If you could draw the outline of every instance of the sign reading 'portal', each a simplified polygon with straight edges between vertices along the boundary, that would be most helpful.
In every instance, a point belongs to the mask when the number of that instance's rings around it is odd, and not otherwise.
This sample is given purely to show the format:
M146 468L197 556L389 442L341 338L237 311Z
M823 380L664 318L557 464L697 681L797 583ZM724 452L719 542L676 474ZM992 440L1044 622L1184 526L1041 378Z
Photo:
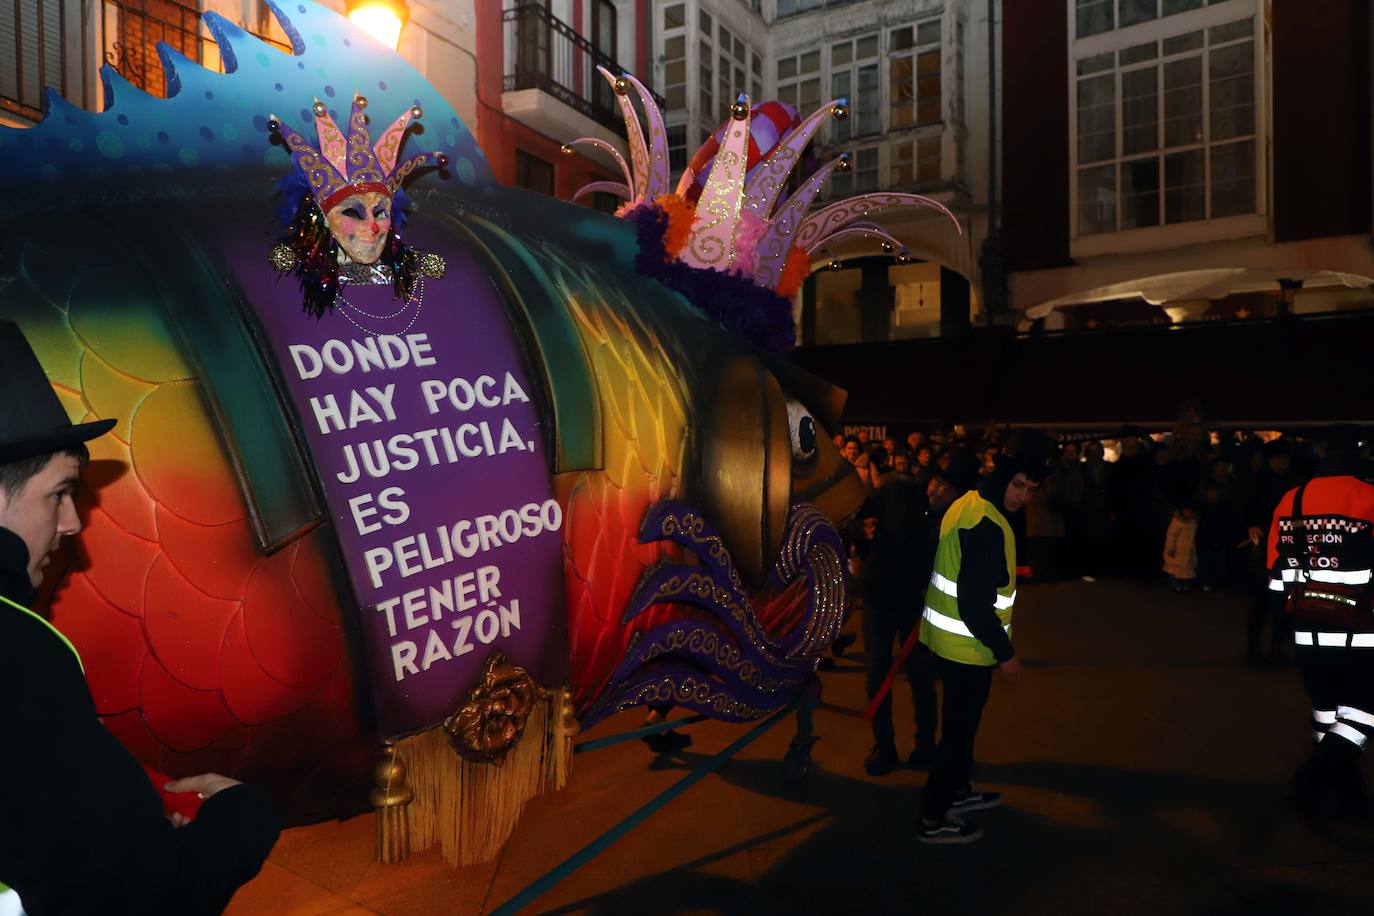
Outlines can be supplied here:
M547 686L566 681L567 655L562 586L562 509L553 495L538 413L514 334L489 279L469 252L455 248L435 249L417 231L407 240L447 261L443 278L427 278L409 301L396 300L389 285L345 284L333 311L318 321L304 314L294 279L277 280L260 251L239 249L232 268L266 332L310 447L361 611L365 653L375 692L378 730L386 738L436 725L455 710L493 652L501 651Z

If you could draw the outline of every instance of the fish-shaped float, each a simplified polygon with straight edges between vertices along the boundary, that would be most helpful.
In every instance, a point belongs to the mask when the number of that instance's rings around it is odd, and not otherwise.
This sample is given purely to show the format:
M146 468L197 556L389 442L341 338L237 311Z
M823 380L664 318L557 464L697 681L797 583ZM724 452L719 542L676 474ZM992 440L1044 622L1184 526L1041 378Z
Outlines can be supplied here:
M609 75L625 109L634 169L625 167L626 220L495 184L467 127L415 70L331 11L305 1L271 5L294 50L286 55L209 12L226 73L212 73L161 45L168 98L151 98L104 67L105 111L80 111L49 90L44 121L31 129L0 129L6 188L0 199L0 311L21 325L73 418L117 420L113 433L93 442L81 538L46 584L46 612L79 649L103 721L142 762L173 775L212 770L269 784L293 823L357 812L371 801L415 849L438 843L453 863L494 857L527 799L567 781L573 733L631 706L683 706L724 720L753 720L783 707L813 685L816 664L843 622L846 559L835 526L859 507L864 489L831 444L844 394L773 353L791 343L785 285L811 269L806 246L836 232L881 232L862 219L877 206L932 202L870 199L805 215L831 164L781 201L787 171L824 113L786 126L745 174L748 104L724 128L709 176L694 172L670 195L662 121L651 101L647 139L628 97L650 98L637 80ZM282 175L305 177L278 222Z

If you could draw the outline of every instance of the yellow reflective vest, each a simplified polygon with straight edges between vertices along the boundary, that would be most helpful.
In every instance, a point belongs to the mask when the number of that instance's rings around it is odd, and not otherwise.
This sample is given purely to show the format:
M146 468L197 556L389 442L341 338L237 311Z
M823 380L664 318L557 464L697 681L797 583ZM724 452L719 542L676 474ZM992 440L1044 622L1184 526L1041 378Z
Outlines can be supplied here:
M1003 532L1008 584L997 590L995 613L1010 636L1016 589L1015 537L1007 520L995 505L973 490L951 504L942 520L933 573L927 592L920 639L938 656L963 664L991 666L997 663L992 651L976 638L960 617L958 584L962 563L961 532L975 527L985 519L991 519Z

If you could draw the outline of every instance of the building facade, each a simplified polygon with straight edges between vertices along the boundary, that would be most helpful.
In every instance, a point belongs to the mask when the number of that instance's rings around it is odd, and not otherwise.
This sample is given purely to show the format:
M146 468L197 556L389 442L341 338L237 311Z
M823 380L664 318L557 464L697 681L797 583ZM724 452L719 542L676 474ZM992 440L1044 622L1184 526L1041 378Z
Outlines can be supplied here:
M1034 158L1007 157L1005 227L1012 299L1023 325L1067 330L1331 313L1374 307L1374 253L1371 249L1370 7L1359 0L1308 3L1280 0L1065 0L1056 16L1044 16L1044 4L1008 3L1006 17L1006 149L1036 149Z
M649 0L394 0L408 15L396 49L446 98L475 134L498 180L566 198L586 182L616 175L611 159L560 155L560 145L571 138L591 136L623 145L624 130L614 98L595 68L647 70ZM43 90L50 87L75 104L95 111L104 107L99 68L109 65L137 87L157 96L166 92L157 44L163 44L210 69L224 69L213 36L202 20L204 12L215 12L289 54L289 40L263 0L19 0L0 7L0 123L25 126L41 118ZM617 202L594 196L581 202L609 209ZM343 14L346 0L321 0Z
M966 328L980 310L978 255L985 237L988 164L988 4L967 0L656 0L652 25L655 87L665 99L674 171L679 174L697 148L723 123L737 94L746 91L755 102L776 98L796 108L802 117L837 98L849 101L849 118L827 123L813 144L811 164L821 164L842 153L851 155L851 171L833 174L818 204L856 194L891 191L920 193L940 201L958 216L965 230L960 235L932 212L879 211L874 220L909 247L910 264L882 254L879 242L860 240L815 253L815 264L838 267L818 272L807 285L797 307L802 345L875 341L930 336Z

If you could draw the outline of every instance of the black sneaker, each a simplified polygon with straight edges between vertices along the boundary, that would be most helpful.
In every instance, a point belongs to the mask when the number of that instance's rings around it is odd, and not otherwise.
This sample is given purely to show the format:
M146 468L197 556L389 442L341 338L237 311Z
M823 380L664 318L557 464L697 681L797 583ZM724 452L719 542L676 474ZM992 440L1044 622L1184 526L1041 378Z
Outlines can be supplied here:
M993 791L983 791L970 788L969 790L956 796L950 807L950 811L963 812L990 809L1001 805L1003 798L1002 793Z
M918 840L925 844L964 844L974 842L981 838L983 831L977 825L967 822L952 814L947 814L943 822L931 826L922 821L918 824Z
M864 760L864 768L866 773L871 776L884 776L894 771L901 765L895 748L882 748L875 745Z

